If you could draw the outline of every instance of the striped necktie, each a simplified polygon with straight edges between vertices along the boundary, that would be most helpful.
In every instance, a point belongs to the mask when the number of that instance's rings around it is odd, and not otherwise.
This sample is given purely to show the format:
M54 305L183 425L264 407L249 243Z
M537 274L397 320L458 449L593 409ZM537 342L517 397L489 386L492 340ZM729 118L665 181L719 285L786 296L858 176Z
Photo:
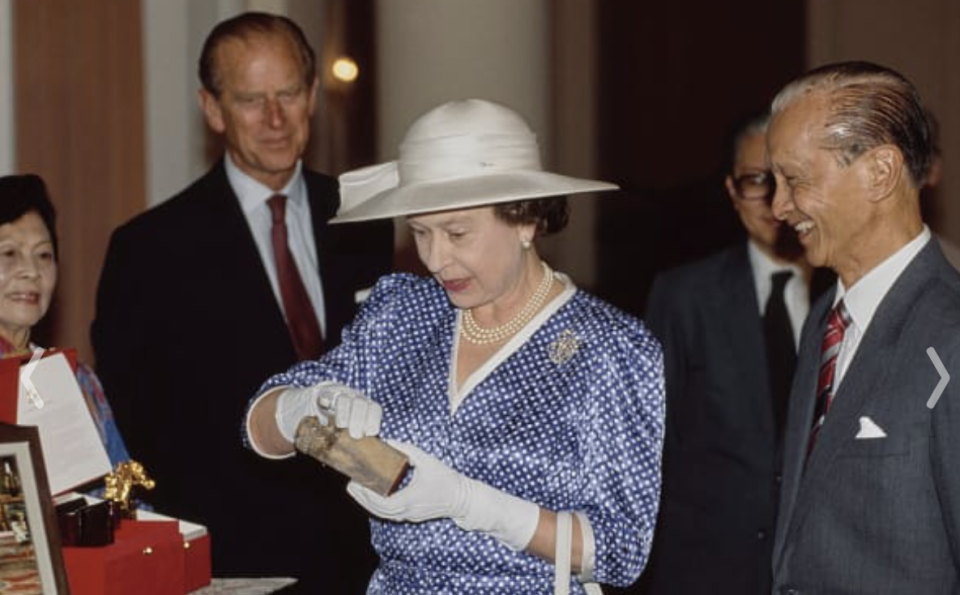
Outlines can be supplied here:
M845 332L852 320L842 299L831 312L821 346L820 368L817 389L817 398L813 424L808 443L808 457L813 448L818 434L833 400L837 359Z

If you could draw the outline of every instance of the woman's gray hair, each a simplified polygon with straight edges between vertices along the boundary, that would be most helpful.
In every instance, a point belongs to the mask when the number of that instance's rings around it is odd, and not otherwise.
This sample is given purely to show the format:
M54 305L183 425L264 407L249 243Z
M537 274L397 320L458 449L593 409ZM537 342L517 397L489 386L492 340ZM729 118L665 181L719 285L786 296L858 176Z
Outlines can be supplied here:
M773 115L781 112L798 99L813 94L824 94L828 112L823 125L822 148L834 152L840 165L846 167L867 151L885 144L895 145L902 154L914 186L920 188L927 176L931 158L931 138L925 111L916 88L904 77L891 69L868 62L855 61L826 65L813 70L792 81L779 92L772 102L771 111Z

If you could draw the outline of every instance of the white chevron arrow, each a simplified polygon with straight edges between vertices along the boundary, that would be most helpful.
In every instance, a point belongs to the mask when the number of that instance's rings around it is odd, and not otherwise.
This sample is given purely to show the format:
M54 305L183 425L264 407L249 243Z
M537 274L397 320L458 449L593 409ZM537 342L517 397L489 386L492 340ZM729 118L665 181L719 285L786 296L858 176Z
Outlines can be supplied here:
M927 353L933 364L939 373L941 378L927 402L927 407L933 409L949 381L950 376L933 347L928 347Z

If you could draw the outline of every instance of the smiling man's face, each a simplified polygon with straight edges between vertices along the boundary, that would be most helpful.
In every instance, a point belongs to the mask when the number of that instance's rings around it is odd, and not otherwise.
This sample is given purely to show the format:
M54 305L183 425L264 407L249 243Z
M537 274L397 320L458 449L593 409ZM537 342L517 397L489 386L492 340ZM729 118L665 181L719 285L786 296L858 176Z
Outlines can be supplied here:
M769 125L767 138L770 163L777 181L773 209L774 215L795 229L812 265L830 267L839 273L858 260L858 248L861 239L869 234L870 217L869 201L864 200L863 184L866 180L860 158L849 165L842 165L834 152L823 147L824 124L827 113L826 97L821 93L811 93L797 99L773 117Z

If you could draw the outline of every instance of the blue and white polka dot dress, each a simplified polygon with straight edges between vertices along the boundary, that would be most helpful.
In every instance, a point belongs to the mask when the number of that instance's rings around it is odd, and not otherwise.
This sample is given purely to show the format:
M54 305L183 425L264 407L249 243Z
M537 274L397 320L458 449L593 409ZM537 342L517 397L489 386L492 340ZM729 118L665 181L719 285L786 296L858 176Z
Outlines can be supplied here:
M579 290L537 330L464 395L462 402L452 411L449 396L457 313L436 281L401 274L385 277L377 284L340 346L319 361L304 362L267 381L264 390L280 385L307 385L330 379L357 388L383 406L382 437L413 442L459 472L554 511L578 511L586 514L595 536L594 580L620 586L636 580L649 553L659 499L664 407L662 356L659 344L638 320ZM389 522L371 519L372 542L382 561L369 586L369 594L552 594L554 570L552 563L509 548L481 532L464 532L448 519L416 523ZM571 593L583 593L582 587L574 581Z

